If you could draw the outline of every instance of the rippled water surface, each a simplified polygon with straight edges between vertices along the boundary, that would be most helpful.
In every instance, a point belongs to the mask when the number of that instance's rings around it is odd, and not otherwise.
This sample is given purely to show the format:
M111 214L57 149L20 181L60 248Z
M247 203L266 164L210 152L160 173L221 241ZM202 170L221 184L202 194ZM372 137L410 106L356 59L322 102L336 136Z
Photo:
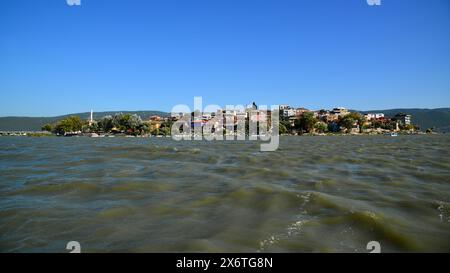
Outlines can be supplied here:
M383 251L450 251L450 135L432 135L428 136L370 136L282 137L279 150L275 152L261 153L257 142L176 142L168 138L44 138L0 137L0 252L66 252L65 247L68 241L80 241L83 252L162 252L184 251L217 252L367 252L366 246L369 241L379 241Z

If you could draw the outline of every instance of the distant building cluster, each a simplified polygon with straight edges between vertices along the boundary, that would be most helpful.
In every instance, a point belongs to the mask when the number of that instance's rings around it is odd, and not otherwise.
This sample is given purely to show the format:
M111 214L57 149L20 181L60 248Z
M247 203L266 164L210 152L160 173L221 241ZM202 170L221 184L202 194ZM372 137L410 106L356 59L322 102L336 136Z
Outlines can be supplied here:
M404 129L409 129L413 127L411 122L412 118L409 114L399 113L392 117L386 117L384 113L367 113L362 115L358 113L349 111L349 110L343 107L337 107L330 110L321 109L313 111L302 107L298 108L295 108L289 105L280 105L280 111L282 114L282 119L290 124L290 126L295 127L297 123L301 120L305 113L309 113L317 122L327 126L327 131L337 132L338 131L342 131L349 128L342 128L343 121L348 120L346 117L352 116L354 122L352 128L354 132L360 132L364 131L368 132L376 130L377 131L398 131Z
M222 132L226 135L255 135L265 134L273 132L274 128L272 119L277 117L279 134L300 134L307 133L312 134L339 133L381 133L397 131L416 131L420 129L413 125L411 114L399 113L389 118L383 113L367 113L363 114L349 110L343 107L337 107L330 110L323 109L314 111L301 107L293 107L287 104L279 106L278 115L267 109L259 109L255 102L254 103L245 107L241 106L230 109L220 109L210 112L204 112L198 111L173 113L169 116L161 116L155 115L142 119L139 115L118 113L105 116L98 120L94 120L92 109L87 120L83 120L76 116L71 116L52 124L47 124L42 127L42 131L51 132L57 135L62 135L66 136L87 134L103 136L116 135L147 136L153 135L158 136L170 136L174 127L180 129L183 134L190 132L194 134L209 132L218 133Z
M348 131L357 132L373 132L396 131L413 128L411 121L411 115L399 113L392 117L388 117L383 113L368 113L363 115L358 113L353 112L343 107L337 107L330 110L311 110L301 107L293 107L287 104L279 105L279 112L280 122L286 125L288 133L295 134L302 133L306 131L311 132L323 131L330 132ZM271 121L271 111L258 109L257 105L254 103L244 109L236 110L226 110L220 109L215 112L207 113L172 113L171 117L162 118L158 116L150 117L151 126L157 128L161 124L169 120L174 122L190 115L191 128L202 127L221 114L224 118L222 123L217 122L216 129L220 129L237 125L240 120L256 122L267 122L270 127ZM302 126L302 117L312 116L313 120L312 130L308 130L307 126ZM350 130L348 125L349 119L352 125ZM315 127L322 128L316 131Z
M161 118L161 122L167 122L168 118L172 123L184 119L190 121L192 129L203 127L207 124L212 124L212 131L219 131L232 128L233 133L238 125L250 122L258 123L256 122L266 123L269 128L271 125L271 116L272 112L271 110L259 109L257 105L254 102L253 104L237 109L218 109L213 112L205 112L199 113L195 112L189 113L171 113L171 117L165 118L166 119Z

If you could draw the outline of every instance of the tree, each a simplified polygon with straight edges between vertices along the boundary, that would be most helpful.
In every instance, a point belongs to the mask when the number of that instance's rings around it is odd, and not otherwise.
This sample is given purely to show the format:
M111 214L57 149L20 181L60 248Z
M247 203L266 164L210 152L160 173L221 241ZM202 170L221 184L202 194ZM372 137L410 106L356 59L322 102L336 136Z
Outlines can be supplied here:
M292 132L292 127L290 122L288 121L280 120L279 125L279 133L282 134L287 134Z
M165 136L170 136L171 134L171 128L169 127L163 127L163 129L162 127L158 133L159 134L161 134Z
M324 133L328 131L328 127L326 123L324 122L317 122L314 127L316 130L317 131L321 133Z
M104 116L98 123L98 127L101 131L106 132L110 132L113 127L114 127L113 122L113 117L110 115L106 115L108 116Z
M288 132L288 131L285 125L281 122L280 121L279 128L279 133L280 135L287 134Z
M113 117L112 122L113 128L115 128L121 131L125 131L126 128L125 127L124 123L127 121L128 117L129 116L125 116L123 113L116 113Z
M391 130L391 131L396 129L396 123L391 121L392 122L389 122L382 124L381 128L387 130Z
M135 114L129 114L117 113L112 116L109 115L102 118L98 123L98 128L104 132L110 132L114 128L118 129L119 131L123 131L132 134L140 134L149 132L149 127L142 121L141 117Z
M162 123L159 129L159 130L156 131L156 134L161 134L165 136L167 136L171 135L171 129L174 122L170 119Z
M366 118L364 116L357 112L354 112L350 114L356 121L359 128L359 133L362 133L363 127L366 121Z
M356 112L353 112L340 118L339 123L340 126L346 128L347 130L351 130L354 126L356 123L359 127L361 132L362 128L363 123L364 125L364 118L361 114Z
M55 127L55 132L58 134L64 134L70 132L76 132L81 131L83 124L83 122L80 117L76 116L71 116L58 122Z
M124 123L125 126L127 130L135 131L137 130L141 130L144 128L142 128L144 124L143 123L141 117L135 114L131 115L126 115L127 119Z
M415 130L415 126L411 124L406 124L408 125L401 125L400 128L402 130Z
M331 132L338 132L340 131L340 127L338 123L339 122L333 121L329 123L328 122L327 130Z
M42 126L41 130L44 131L52 132L53 130L53 125L49 124L44 124L46 125Z
M99 131L99 126L97 122L93 122L92 124L85 123L82 127L82 130L80 130L84 133L88 133L97 132Z
M314 113L312 112L307 112L303 113L300 119L296 120L295 124L295 128L301 130L301 131L305 131L309 133L313 131L314 127L318 120L314 117Z
M99 130L99 126L97 122L93 122L89 127L89 130L92 132L98 132Z
M141 128L143 124L141 117L135 114L130 114L116 113L112 118L112 119L111 123L112 127L108 129L110 130L115 127L116 128L121 131L124 131L130 133L135 133L135 131L139 131Z
M142 123L141 124L139 127L139 130L141 134L146 134L150 133L150 126L148 124Z
M376 120L375 120L370 124L372 124L372 128L377 129L377 128L381 128L382 127L382 123L380 121Z
M355 120L350 116L349 115L342 117L339 121L339 125L342 127L346 128L347 130L351 130L353 127L355 123Z

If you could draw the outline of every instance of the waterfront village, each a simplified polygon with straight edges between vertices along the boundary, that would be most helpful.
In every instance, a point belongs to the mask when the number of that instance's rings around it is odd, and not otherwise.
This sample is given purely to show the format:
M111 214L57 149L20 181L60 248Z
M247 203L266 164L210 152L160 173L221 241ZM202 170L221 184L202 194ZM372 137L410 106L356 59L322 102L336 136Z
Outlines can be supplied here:
M199 127L203 129L205 125L215 120L212 130L218 132L223 131L224 134L236 134L238 121L245 120L245 131L248 135L250 122L266 122L271 129L271 111L259 109L257 105L254 103L240 110L220 110L210 113L173 113L169 116L151 116L145 120L135 114L127 114L119 113L105 116L97 120L93 119L93 111L91 111L89 119L83 120L77 116L71 116L52 124L47 124L42 127L42 132L1 132L8 135L13 134L35 136L47 135L66 136L79 136L102 137L120 136L133 137L159 137L170 136L172 125L181 120L189 120L192 132ZM369 113L363 114L340 107L329 110L320 110L314 111L303 108L296 108L289 105L279 105L279 135L320 135L341 134L350 135L373 134L395 134L399 133L410 134L421 134L420 128L413 124L411 115L399 113L389 118L382 113ZM219 123L217 118L222 114L223 122Z

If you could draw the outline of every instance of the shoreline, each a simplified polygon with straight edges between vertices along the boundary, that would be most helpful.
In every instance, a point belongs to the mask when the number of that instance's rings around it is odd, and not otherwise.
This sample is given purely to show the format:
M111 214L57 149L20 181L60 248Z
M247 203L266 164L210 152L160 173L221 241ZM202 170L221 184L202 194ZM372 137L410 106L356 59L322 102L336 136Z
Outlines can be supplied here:
M0 132L0 137L52 137L71 138L75 137L96 138L113 138L117 137L122 138L171 138L171 135L137 135L115 134L96 134L98 133L91 134L63 135L58 135L50 133L36 132ZM433 132L429 133L423 132L396 132L392 132L374 133L316 133L294 134L281 134L278 136L287 137L285 136L305 137L312 136L316 137L337 136L394 136L417 135L444 135L448 133L444 132ZM191 137L195 137L192 134ZM236 137L238 135L233 135ZM246 134L246 139L248 136Z

